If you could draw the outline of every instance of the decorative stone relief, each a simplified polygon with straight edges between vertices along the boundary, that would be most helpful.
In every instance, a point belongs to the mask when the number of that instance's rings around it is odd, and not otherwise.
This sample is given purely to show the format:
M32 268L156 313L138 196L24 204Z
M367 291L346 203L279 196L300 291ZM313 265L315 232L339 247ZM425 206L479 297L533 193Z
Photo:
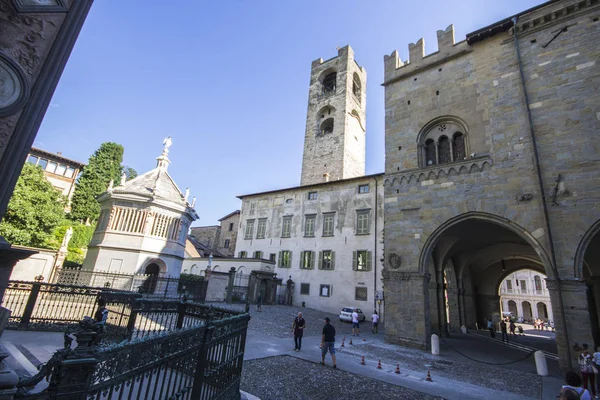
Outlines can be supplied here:
M15 113L22 107L26 100L27 92L27 85L23 75L18 65L0 52L0 117L2 117Z
M401 258L395 253L391 253L389 257L389 266L393 269L398 269L401 265Z

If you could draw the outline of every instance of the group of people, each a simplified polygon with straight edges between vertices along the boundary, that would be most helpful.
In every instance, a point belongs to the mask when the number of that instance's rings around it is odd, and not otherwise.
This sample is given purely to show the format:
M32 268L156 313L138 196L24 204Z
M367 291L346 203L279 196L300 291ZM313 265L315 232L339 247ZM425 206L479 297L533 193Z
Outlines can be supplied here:
M325 323L322 331L321 344L320 344L322 359L320 364L325 365L325 358L328 352L329 352L332 358L333 368L337 368L335 352L335 338L336 332L335 327L331 325L329 316L324 318ZM307 326L306 321L302 316L302 312L299 311L292 324L292 331L294 335L294 342L295 344L294 351L301 351L303 333ZM355 309L352 315L352 334L358 336L359 336L359 316ZM372 333L374 334L378 333L379 316L376 310L371 318L372 324Z
M597 393L600 393L600 379L596 380L596 376L599 372L600 368L600 345L597 349L597 352L591 354L587 344L582 344L578 358L581 376L574 372L568 372L566 376L566 385L561 388L561 399L567 400L578 399L585 400L598 399Z
M508 318L506 319L502 319L500 323L500 329L502 337L502 342L509 343L509 338L508 333L510 330L510 335L517 336L516 332L518 329L519 335L524 335L522 326L517 327L513 320ZM490 333L490 337L495 338L496 334L496 330L495 325L491 319L487 319L487 328Z
M550 330L553 332L555 331L555 327L553 321L548 322L541 319L537 319L535 320L534 321L534 329L539 330Z

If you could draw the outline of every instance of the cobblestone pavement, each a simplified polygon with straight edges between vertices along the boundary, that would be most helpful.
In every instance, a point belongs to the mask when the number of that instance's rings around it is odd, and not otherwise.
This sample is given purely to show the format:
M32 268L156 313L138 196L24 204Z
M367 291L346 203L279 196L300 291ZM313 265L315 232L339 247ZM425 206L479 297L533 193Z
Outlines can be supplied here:
M343 371L287 356L278 356L248 361L244 363L243 373L241 383L241 389L264 400L299 399L305 400L336 399L366 399L371 398L375 395L378 399L419 399L428 400L442 398L427 395L422 393ZM278 373L274 371L285 371L285 373Z
M401 371L406 369L425 375L429 369L434 377L441 377L492 389L511 392L529 398L541 398L541 378L533 373L527 373L514 369L510 365L503 367L475 362L454 354L447 347L441 356L434 356L427 352L384 343L383 334L371 335L369 320L361 325L361 338L352 337L354 343L351 347L348 342L351 337L351 324L339 321L338 315L326 313L311 309L287 306L262 306L262 312L257 312L254 304L250 311L252 317L249 324L249 331L256 332L265 337L288 338L293 349L292 322L298 311L302 312L307 324L304 337L320 336L324 317L329 316L337 331L336 342L338 357L355 357L358 361L363 355L372 364L379 360L389 366L400 365ZM274 368L270 371L286 371L285 375L269 373L269 384L277 387L296 380L302 386L302 379L295 377L295 367L288 368L289 358L273 357L268 359L247 361L244 365L244 371L249 373L245 377L243 390L263 398L254 388L261 385L253 381L260 378L260 374L255 374L251 369ZM328 380L334 377L341 379L340 371L327 370L327 383L317 386L349 387L343 382L336 384ZM475 338L466 338L452 343L458 346L465 346L468 351L469 340L479 340ZM319 375L319 364L307 367L309 372L316 371ZM527 356L526 353L515 353L514 360ZM341 340L346 335L346 348L340 348ZM369 388L383 383L377 381L366 384ZM388 397L380 396L380 398L411 398L409 397ZM307 373L298 373L300 377L306 377ZM352 379L370 379L361 376ZM315 363L319 359L317 350ZM312 398L310 397L289 397L293 398ZM534 363L531 356L528 362ZM281 376L280 381L273 378ZM477 359L477 353L471 355Z

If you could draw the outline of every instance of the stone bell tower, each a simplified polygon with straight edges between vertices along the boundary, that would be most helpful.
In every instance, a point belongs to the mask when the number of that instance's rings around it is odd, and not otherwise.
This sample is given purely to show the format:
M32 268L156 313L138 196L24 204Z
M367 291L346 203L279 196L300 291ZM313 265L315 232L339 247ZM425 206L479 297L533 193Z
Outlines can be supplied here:
M339 49L336 57L325 61L321 58L312 62L301 181L301 185L308 185L331 180L339 180L365 175L366 93L366 70L358 65L354 58L354 53L350 45Z

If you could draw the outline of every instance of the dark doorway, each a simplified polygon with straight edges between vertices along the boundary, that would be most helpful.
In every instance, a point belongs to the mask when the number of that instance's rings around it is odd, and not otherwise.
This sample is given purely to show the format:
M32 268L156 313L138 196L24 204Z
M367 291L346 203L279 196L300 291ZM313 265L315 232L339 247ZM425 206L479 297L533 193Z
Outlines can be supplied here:
M153 263L147 266L144 272L147 277L144 282L140 288L141 293L153 294L155 292L160 271L160 267L157 264Z

